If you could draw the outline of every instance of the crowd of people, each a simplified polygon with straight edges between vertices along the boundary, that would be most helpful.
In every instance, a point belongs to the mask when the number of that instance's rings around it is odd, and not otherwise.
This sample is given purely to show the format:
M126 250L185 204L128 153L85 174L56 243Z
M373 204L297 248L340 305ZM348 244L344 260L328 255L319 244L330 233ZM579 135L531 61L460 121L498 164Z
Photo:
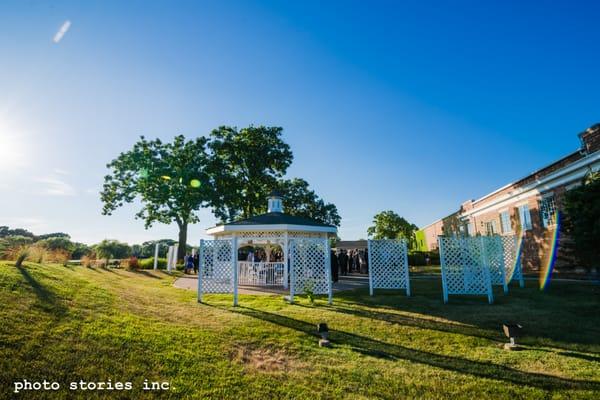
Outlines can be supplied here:
M334 282L337 282L340 275L343 276L353 273L368 274L368 265L369 267L368 253L366 249L354 249L346 250L341 248L336 251L332 250L330 255L332 277ZM197 253L184 255L184 273L189 274L193 269L193 273L197 273L199 269L199 255ZM247 254L243 254L239 259L254 262L267 261L265 249L257 248L248 250ZM283 262L283 252L279 249L272 250L269 258L271 262Z
M347 250L343 249L339 249L336 251L331 250L331 263L332 277L334 282L337 282L338 278L340 275L344 276L353 273L368 274L368 252L364 249L353 249Z
M199 269L199 257L198 253L194 253L196 254L186 254L184 257L184 274L188 274L192 269L196 275Z

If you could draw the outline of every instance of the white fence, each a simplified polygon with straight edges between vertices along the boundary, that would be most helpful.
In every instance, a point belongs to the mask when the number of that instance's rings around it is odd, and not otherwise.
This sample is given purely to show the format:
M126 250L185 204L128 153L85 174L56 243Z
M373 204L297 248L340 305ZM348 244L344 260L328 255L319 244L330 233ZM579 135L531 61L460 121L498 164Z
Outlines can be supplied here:
M285 264L282 262L256 262L240 261L238 264L238 281L239 285L258 286L283 286L284 282L284 270Z
M326 238L295 238L290 240L290 302L294 302L294 295L310 292L317 294L328 294L328 300L331 305L332 299L332 290L331 273L329 244Z
M524 287L524 283L519 251L519 239L515 236L482 236L478 237L438 237L442 273L442 282L444 294L444 301L448 302L448 294L474 294L487 295L489 302L493 303L492 285L498 285L503 287L504 293L508 293L508 285L513 280L518 280L521 287Z
M520 246L522 239L516 236L501 236L504 253L505 272L507 277L507 284L513 281L518 281L521 288L524 287L524 282L520 251Z
M405 240L368 240L369 276L370 295L373 295L374 288L383 289L405 289L407 296L410 296L410 285L407 244Z
M467 295L487 295L489 303L493 303L492 283L489 266L485 259L484 242L482 237L440 237L438 239L440 254L443 294L444 303L448 303L448 295L452 294Z
M486 236L473 239L482 241L483 257L482 262L489 268L490 274L491 284L494 285L502 286L505 294L508 293L508 277L506 273L504 248L501 236Z
M199 256L200 266L198 274L198 301L201 302L203 293L233 293L234 297L234 305L237 305L237 247L235 238L225 240L200 240Z

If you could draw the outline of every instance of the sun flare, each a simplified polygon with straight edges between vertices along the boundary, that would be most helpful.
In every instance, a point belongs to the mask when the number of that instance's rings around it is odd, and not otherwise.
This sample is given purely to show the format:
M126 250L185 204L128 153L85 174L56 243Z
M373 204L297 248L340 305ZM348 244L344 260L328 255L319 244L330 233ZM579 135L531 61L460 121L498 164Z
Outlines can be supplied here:
M26 160L25 147L23 143L23 138L15 126L9 123L5 119L0 119L0 170L5 171L16 167L20 167L24 165Z

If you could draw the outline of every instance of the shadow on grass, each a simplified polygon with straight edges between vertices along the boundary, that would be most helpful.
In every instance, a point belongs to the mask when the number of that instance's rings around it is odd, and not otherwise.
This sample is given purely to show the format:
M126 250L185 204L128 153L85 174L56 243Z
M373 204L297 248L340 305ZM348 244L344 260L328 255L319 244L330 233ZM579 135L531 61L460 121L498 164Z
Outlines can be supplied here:
M521 371L508 367L488 362L468 360L463 358L433 353L409 348L399 345L386 343L381 341L339 330L331 330L329 339L335 345L349 346L351 350L369 356L391 360L401 359L461 373L489 379L500 380L520 385L528 385L550 390L557 389L577 389L600 390L600 383L591 381L565 379L548 375ZM260 310L240 306L234 309L226 308L226 310L231 311L301 332L319 338L314 324L284 316Z
M432 320L424 318L420 318L414 315L408 316L381 311L367 310L356 308L351 308L339 306L334 303L333 305L324 307L329 310L359 317L378 320L399 325L409 326L421 329L435 330L440 332L457 334L501 342L505 341L503 333L500 333L501 326L498 327L497 333L471 326ZM300 304L294 304L297 306L311 308L312 307Z
M62 316L67 314L67 308L61 304L59 300L54 293L36 280L24 266L16 267L23 277L26 282L31 286L38 300L38 303L43 310L47 312Z
M157 276L150 272L145 270L138 270L134 271L130 271L136 274L141 275L155 279L163 279L159 276Z
M597 353L600 342L600 320L595 301L598 297L599 290L590 285L566 284L558 284L549 292L540 292L536 287L530 286L525 288L511 287L508 296L500 294L499 288L495 288L496 300L493 305L488 305L483 297L469 296L454 296L448 304L443 304L440 297L441 289L436 288L440 280L413 282L415 296L407 298L402 291L377 292L372 298L366 291L359 291L353 294L341 293L335 297L338 301L331 308L336 311L399 324L481 337L493 340L504 340L501 323L514 321L523 324L526 328L521 343L533 346L547 345L544 340L551 340L553 347L569 350ZM398 311L408 312L441 318L460 323L455 324L416 318L399 315Z

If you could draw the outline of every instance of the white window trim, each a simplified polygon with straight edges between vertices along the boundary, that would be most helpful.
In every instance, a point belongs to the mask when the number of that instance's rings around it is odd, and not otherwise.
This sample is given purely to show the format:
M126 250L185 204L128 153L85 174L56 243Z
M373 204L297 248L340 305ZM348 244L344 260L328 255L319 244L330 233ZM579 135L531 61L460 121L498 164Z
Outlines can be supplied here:
M529 202L524 202L517 205L516 204L517 210L517 212L519 216L519 221L522 229L525 231L533 229L533 222L531 216L531 210L529 206ZM529 226L528 228L524 226L524 222L520 210L522 206L527 206L527 211L529 214Z
M504 209L500 211L499 212L500 226L501 234L505 235L509 235L513 233L514 231L510 218L510 213L509 209ZM507 212L508 216L508 221L509 225L508 228L510 228L506 231L504 231L504 225L502 221L502 214Z
M557 223L556 218L552 223L546 224L545 219L541 217L542 211L541 206L540 209L540 218L542 223L542 227L546 229L556 227ZM554 205L556 210L556 200L555 193L553 192L547 192L543 194L540 200L540 201L544 201L545 199L553 197L552 198L554 199Z

